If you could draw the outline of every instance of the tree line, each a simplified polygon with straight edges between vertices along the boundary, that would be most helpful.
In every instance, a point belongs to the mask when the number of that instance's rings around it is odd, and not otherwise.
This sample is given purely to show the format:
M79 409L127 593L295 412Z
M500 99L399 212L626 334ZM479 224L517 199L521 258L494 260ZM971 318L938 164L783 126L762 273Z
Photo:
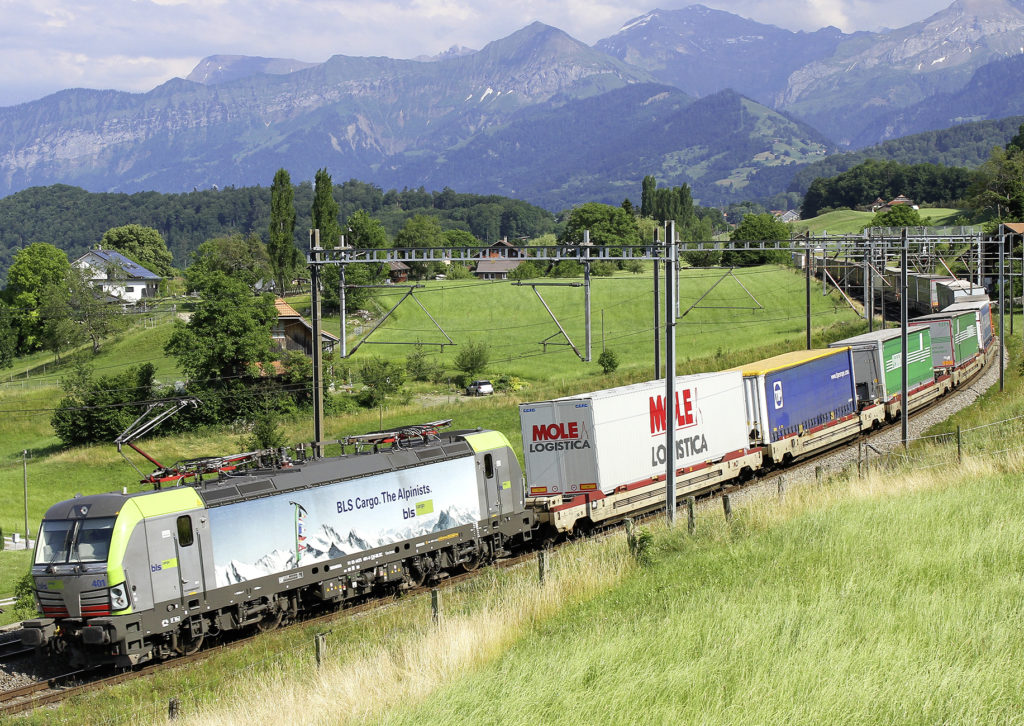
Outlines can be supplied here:
M95 245L107 229L133 222L159 231L179 268L187 266L192 252L205 240L237 233L266 235L271 213L271 189L262 186L195 191L181 194L141 193L92 193L68 184L29 188L0 200L0 279L6 274L16 251L33 242L46 241L64 250L73 260ZM459 193L449 188L431 192L422 188L385 191L373 184L351 179L331 188L343 219L361 208L377 218L392 238L413 215L420 214L435 217L444 229L460 229L489 244L503 237L532 237L557 230L555 216L549 211L519 200L501 196ZM309 229L314 189L310 180L294 185L297 230Z

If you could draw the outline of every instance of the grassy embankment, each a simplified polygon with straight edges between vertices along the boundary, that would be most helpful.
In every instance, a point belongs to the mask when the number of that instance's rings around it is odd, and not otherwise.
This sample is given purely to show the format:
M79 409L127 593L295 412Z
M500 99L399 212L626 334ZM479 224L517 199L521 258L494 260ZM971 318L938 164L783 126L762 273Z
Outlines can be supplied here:
M291 718L307 723L723 723L1014 723L1024 708L1019 663L1024 653L1022 578L1024 567L1024 496L1018 423L967 433L962 465L949 445L919 444L912 467L790 488L781 503L774 495L736 508L728 525L715 504L700 511L696 536L655 526L655 564L641 569L628 557L621 533L557 552L546 586L540 588L533 567L491 573L444 594L445 620L441 627L431 625L428 598L408 599L366 617L339 620L329 630L325 667L316 671L311 628L276 633L240 652L216 654L206 664L168 671L146 682L136 681L29 718L28 723L162 722L169 697L181 698L185 724L268 724ZM991 391L952 422L996 421L1021 415L1020 344L1014 340L1006 393ZM995 457L984 452L1009 444L1018 450Z
M809 230L812 235L819 235L825 232L833 235L858 234L865 224L869 224L873 217L874 213L849 210L835 210L810 219L797 222L792 225L795 232L802 233ZM919 210L921 216L927 225L938 226L954 224L956 219L963 214L963 210L948 208L930 208L926 207Z

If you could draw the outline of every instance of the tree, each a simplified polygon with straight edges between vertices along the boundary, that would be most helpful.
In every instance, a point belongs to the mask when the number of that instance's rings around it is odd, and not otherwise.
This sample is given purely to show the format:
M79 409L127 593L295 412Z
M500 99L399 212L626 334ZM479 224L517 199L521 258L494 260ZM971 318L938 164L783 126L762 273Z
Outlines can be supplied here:
M189 290L198 290L205 287L204 279L214 272L220 272L247 285L251 289L255 289L259 282L268 280L273 274L271 263L267 250L257 233L251 233L246 237L236 233L226 237L220 237L205 241L193 254L192 264L186 269L185 275Z
M363 210L356 210L346 220L346 242L357 250L383 249L389 246L387 234L381 222ZM386 277L388 269L386 263L357 263L346 266L346 282L351 285L369 285L382 283ZM349 312L366 308L371 296L371 290L354 288L346 292L346 306Z
M124 328L126 319L119 305L108 303L87 278L84 270L73 267L69 269L65 284L68 294L67 303L72 320L79 329L82 336L91 342L93 355L98 353L102 341L118 332Z
M485 370L490 358L490 351L484 343L476 341L471 341L460 348L453 361L456 368L464 373L464 377L466 381L476 378Z
M656 188L656 178L652 175L645 175L642 181L641 209L639 214L643 217L653 217L653 199Z
M1011 142L1010 149L994 148L988 160L976 171L968 193L970 203L975 209L985 212L1002 221L1024 221L1024 151Z
M339 207L333 196L333 185L330 176L325 168L317 171L315 177L314 196L311 210L312 228L319 230L321 248L335 248L340 242L341 231L338 220L339 216Z
M109 229L103 234L100 244L101 249L115 250L150 271L162 277L169 277L174 274L173 257L160 233L155 228L134 224L130 224Z
M0 303L0 369L11 367L17 354L17 333L14 324L12 311L6 306Z
M97 442L110 442L129 426L144 409L144 403L154 397L154 384L155 368L150 362L121 372L93 379L91 370L86 366L79 366L67 377L61 381L65 396L59 403L51 419L51 423L57 435L65 445L79 445Z
M863 226L862 230L870 227L916 227L923 226L924 222L918 210L907 204L901 204L884 211L877 212L869 223Z
M408 220L395 237L394 244L395 248L444 248L447 244L447 240L438 220L432 216L417 214ZM412 275L419 279L424 279L441 273L443 265L439 262L409 262Z
M731 234L731 241L779 241L788 240L790 236L788 225L776 219L772 214L747 214ZM748 250L738 251L726 250L722 256L722 264L729 266L747 266L786 261L787 257L785 253L775 250Z
M589 230L591 244L612 246L637 245L641 243L639 227L635 218L620 207L590 202L573 209L568 218L565 229L559 239L560 244L582 245L585 230Z
M446 245L452 248L461 248L478 247L482 246L481 241L475 237L472 233L461 229L448 229L443 232L446 241Z
M193 380L250 377L256 375L256 363L266 363L271 357L271 326L277 318L273 295L254 296L250 288L243 282L232 278L217 270L206 277L200 299L188 322L176 321L173 332L165 347L165 352L176 357L180 367Z
M43 326L39 308L48 287L61 284L71 267L65 252L47 243L35 242L16 252L8 272L5 294L12 307L20 311L17 349L20 354L38 350L42 344L41 339Z
M84 341L84 335L73 319L69 290L65 280L48 286L42 293L42 301L38 309L39 318L41 323L39 339L42 346L53 353L57 362L61 362L61 353L76 347Z
M509 279L518 281L534 279L542 276L543 272L536 262L528 260L520 264L508 274Z
M397 393L405 382L405 368L399 362L387 361L377 356L373 356L364 362L359 369L360 378L366 388L359 396L359 403L366 407L374 407L382 405L388 396Z
M296 222L296 214L294 204L294 188L291 183L289 173L281 167L275 174L271 187L270 218L267 251L269 262L276 284L276 289L279 295L285 295L286 286L294 271L302 263L302 256L294 243L294 230Z

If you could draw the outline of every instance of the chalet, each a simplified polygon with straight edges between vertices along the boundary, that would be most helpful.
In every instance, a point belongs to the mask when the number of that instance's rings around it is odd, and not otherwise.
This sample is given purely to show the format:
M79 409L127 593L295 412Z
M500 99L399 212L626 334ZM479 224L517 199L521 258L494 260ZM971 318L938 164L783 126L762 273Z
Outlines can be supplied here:
M473 273L478 279L493 280L506 280L510 272L515 269L526 260L526 251L508 242L507 237L487 247L481 255L481 259L478 263Z
M504 280L508 279L508 274L521 265L526 260L520 259L497 259L485 258L478 263L473 273L477 278L487 280Z
M114 250L93 249L87 252L72 263L77 268L84 271L92 285L108 295L121 301L136 302L144 298L155 298L158 292L160 276L150 271Z
M773 216L779 221L786 223L794 222L800 220L799 212L795 210L777 210L772 212Z
M291 306L281 298L276 298L275 302L278 318L272 329L272 339L283 350L294 350L303 352L306 356L312 356L312 325L307 321ZM340 338L322 329L321 336L325 350L332 351Z
M387 263L389 269L388 273L389 279L392 283L403 283L408 281L408 279L410 268L407 264L401 261L390 261Z

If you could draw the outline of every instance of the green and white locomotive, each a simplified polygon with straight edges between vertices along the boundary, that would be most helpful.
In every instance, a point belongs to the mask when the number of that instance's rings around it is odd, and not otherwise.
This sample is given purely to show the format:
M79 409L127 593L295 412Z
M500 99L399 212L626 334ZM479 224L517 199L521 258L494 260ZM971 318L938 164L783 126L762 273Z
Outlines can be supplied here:
M524 482L518 461L503 433L477 430L438 434L435 429L355 437L347 441L357 450L343 455L243 471L222 470L215 478L153 491L80 497L51 506L41 524L32 571L41 617L24 623L23 643L70 656L73 663L127 666L197 650L205 638L245 627L269 629L302 612L386 591L417 586L454 568L469 569L506 554L531 538L537 522L524 501Z

